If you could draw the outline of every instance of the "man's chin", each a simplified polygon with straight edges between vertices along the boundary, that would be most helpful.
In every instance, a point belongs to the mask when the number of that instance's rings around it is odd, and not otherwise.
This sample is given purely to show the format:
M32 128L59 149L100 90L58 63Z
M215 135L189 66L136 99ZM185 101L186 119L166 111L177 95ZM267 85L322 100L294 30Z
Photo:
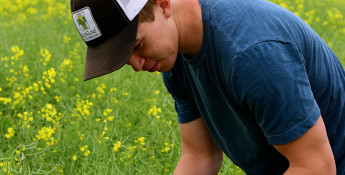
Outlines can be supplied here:
M173 70L174 64L169 65L164 67L161 68L163 69L160 69L157 71L162 73L170 71L172 68Z

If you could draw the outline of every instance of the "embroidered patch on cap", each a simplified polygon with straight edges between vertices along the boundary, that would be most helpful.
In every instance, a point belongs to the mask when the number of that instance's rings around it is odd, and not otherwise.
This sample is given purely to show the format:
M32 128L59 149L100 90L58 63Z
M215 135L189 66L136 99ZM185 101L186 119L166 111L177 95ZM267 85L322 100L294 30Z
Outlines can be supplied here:
M146 4L148 0L116 0L116 1L120 6L126 15L129 20L132 21L145 5Z
M85 7L81 9L72 13L73 20L75 24L75 25L84 41L86 42L97 38L101 36L102 34L93 17L91 11L89 7Z

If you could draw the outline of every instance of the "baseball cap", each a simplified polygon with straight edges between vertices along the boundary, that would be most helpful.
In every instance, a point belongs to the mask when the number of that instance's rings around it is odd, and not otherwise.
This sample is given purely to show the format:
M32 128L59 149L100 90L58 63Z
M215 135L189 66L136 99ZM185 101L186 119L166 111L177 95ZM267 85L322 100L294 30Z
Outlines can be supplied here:
M70 4L73 21L80 35L87 45L87 49L84 76L84 81L110 73L119 69L127 63L134 49L138 25L138 14L148 1L146 0L71 0Z

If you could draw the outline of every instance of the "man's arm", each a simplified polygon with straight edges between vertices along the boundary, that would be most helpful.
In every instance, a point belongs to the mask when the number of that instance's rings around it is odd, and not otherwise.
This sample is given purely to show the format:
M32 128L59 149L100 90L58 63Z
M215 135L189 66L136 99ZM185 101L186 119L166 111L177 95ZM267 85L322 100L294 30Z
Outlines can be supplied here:
M289 160L290 165L288 169L285 173L285 175L310 175L323 174L332 175L336 175L336 169L334 157L331 149L322 117L320 116L316 124L300 137L297 139L285 144L279 145L273 145L277 150Z
M191 175L195 174L200 175L210 175L214 174L217 175L220 169L222 163L223 157L223 153L213 139L208 130L202 118L201 117L189 123L179 125L182 143L182 154L174 173L174 175L185 174Z

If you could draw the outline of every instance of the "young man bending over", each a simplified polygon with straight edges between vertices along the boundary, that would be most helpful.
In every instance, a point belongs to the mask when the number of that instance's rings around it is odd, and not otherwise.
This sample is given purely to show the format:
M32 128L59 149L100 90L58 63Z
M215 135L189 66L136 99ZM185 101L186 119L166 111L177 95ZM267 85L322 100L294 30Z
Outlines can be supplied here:
M262 0L148 0L71 0L72 16L79 33L88 46L87 51L84 80L94 78L115 71L128 63L136 71L163 72L163 80L169 92L175 100L175 108L177 113L182 142L182 155L176 167L175 174L217 174L221 166L223 152L247 174L345 174L345 71L336 56L323 40L301 19L290 12L272 3Z

